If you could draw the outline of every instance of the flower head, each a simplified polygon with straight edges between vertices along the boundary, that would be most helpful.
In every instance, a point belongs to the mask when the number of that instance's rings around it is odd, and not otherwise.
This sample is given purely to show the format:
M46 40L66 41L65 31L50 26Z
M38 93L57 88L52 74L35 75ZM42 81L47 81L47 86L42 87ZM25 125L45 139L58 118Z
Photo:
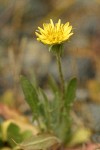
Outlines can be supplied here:
M59 18L58 23L54 24L52 20L53 19L50 19L50 23L47 23L43 24L43 29L39 27L38 26L38 30L36 32L37 40L40 41L45 44L49 45L53 45L60 44L68 40L71 35L73 35L72 28L73 27L69 25L69 22L68 22L64 24L62 24L60 19Z

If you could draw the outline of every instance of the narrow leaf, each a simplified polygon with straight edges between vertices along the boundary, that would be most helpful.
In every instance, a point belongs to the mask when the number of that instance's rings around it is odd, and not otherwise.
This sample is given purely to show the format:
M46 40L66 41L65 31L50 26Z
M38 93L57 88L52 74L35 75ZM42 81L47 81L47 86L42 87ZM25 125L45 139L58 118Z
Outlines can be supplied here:
M59 90L56 82L52 76L49 76L49 85L51 89L54 93L58 91Z
M43 100L41 102L42 109L44 112L44 119L48 129L49 127L50 129L50 120L51 116L50 111L50 102L47 97L47 96L42 89L40 89L40 93L43 98Z
M26 101L29 105L32 111L32 112L37 113L38 102L39 100L38 101L38 96L36 91L32 84L30 82L25 76L21 76L20 81L21 81L21 85L25 96Z
M76 89L77 87L77 79L76 78L72 78L69 82L69 84L68 84L65 97L66 97L65 104L65 106L71 106L71 105L73 102L75 98Z

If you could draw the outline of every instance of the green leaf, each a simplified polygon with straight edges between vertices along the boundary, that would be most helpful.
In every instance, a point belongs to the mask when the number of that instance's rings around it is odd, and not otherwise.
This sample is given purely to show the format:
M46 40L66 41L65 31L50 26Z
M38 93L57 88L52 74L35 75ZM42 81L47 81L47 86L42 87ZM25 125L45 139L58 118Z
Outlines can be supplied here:
M56 135L63 141L63 143L67 143L69 140L71 136L71 125L70 125L70 121L69 118L66 118L66 115L65 118L62 118L62 120L58 127L56 127L55 131L56 131ZM63 116L62 116L63 117ZM57 129L58 128L58 129Z
M48 97L47 96L41 88L39 88L39 91L43 98L43 102L46 107L48 107L49 103Z
M77 85L77 79L75 77L70 80L66 90L65 97L65 106L68 107L69 105L69 108L72 104L75 98Z
M42 150L47 149L54 145L55 144L60 143L60 140L56 137L52 135L36 135L38 136L34 136L30 138L29 139L24 141L24 142L19 145L20 148L26 150L40 150L41 149Z
M56 130L60 130L58 129L57 128L58 124L62 123L60 121L61 110L62 104L61 98L58 92L56 92L54 96L54 98L51 102L50 100L50 113L51 119L52 127L54 131Z
M65 143L66 143L70 140L71 134L71 127L72 121L69 113L70 111L70 109L72 105L75 98L76 89L77 85L77 80L76 78L72 78L69 82L66 89L65 90L65 103L64 108L61 114L61 122L59 128L58 126L59 130L57 132L59 138L61 138L61 140Z
M16 146L16 143L20 143L24 140L32 136L32 132L28 130L27 130L23 132L22 133L19 127L20 126L15 125L17 124L11 123L8 128L7 131L7 140L9 144L13 147Z
M47 96L42 89L39 89L40 93L40 94L43 98L42 100L41 98L41 102L40 109L42 110L42 114L44 114L41 116L45 118L43 118L45 123L47 127L47 131L49 127L50 130L50 120L51 116L50 111L50 102L47 97Z
M24 76L21 76L20 81L21 81L21 85L25 96L25 98L30 107L32 111L32 112L36 114L38 111L38 102L39 102L37 93L35 89L28 79Z
M59 91L58 86L56 82L52 76L49 76L49 85L51 89L54 93L58 91Z
M10 143L11 146L15 146L15 143L13 142L13 140L16 141L16 143L19 143L22 142L23 139L20 132L20 128L16 124L12 123L9 126L7 130L7 140L8 140L8 142ZM12 139L14 139L12 140Z

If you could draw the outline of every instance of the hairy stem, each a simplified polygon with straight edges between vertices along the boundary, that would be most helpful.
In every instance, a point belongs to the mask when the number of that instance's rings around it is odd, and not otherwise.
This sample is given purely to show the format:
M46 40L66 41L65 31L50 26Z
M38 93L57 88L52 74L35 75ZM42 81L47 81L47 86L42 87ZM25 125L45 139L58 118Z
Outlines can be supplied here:
M64 79L62 71L61 61L61 57L59 53L58 52L56 56L58 67L60 79L61 88L62 92L62 98L64 101L65 90Z

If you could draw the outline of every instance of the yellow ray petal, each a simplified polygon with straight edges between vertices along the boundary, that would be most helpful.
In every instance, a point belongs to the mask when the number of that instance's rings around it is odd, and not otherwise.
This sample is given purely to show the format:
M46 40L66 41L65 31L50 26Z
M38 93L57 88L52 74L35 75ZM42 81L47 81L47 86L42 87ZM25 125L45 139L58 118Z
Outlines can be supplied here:
M62 43L69 39L69 37L73 34L72 30L72 26L69 26L69 22L65 23L67 24L63 24L62 25L61 20L60 18L56 24L54 24L52 19L50 19L50 23L45 23L43 24L43 28L38 27L38 31L36 32L37 40L41 41L42 43L47 44L49 45Z
M45 33L45 32L42 28L38 27L38 28L41 33Z
M54 24L51 18L50 21L52 28L54 28Z

